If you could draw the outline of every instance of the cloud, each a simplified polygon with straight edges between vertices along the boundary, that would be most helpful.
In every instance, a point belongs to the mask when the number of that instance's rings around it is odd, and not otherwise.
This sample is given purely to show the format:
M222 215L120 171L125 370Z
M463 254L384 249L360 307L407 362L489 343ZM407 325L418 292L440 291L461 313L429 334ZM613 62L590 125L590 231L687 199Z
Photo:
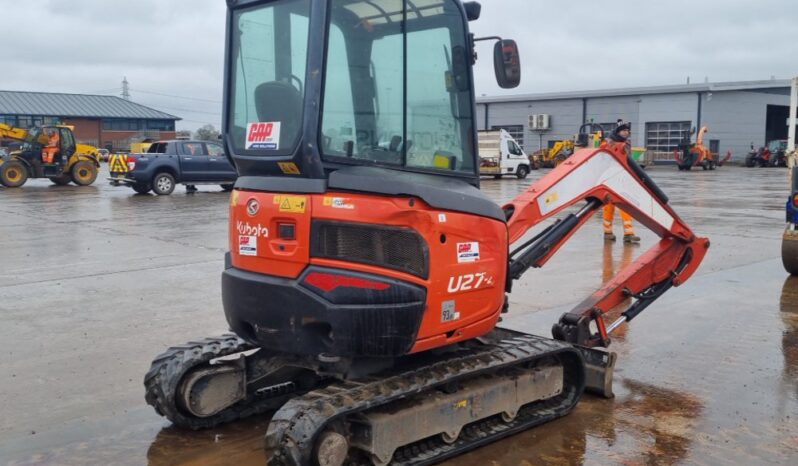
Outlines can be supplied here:
M599 2L580 0L537 1L525 0L482 0L482 18L470 25L477 36L499 35L518 40L522 55L523 75L521 87L513 91L500 90L493 76L490 43L478 44L479 61L475 70L477 95L565 91L683 83L689 75L693 82L758 79L785 78L798 74L798 41L789 39L795 28L795 0L750 0ZM128 77L134 101L183 117L180 126L193 129L209 122L219 127L221 107L218 103L162 96L136 90L215 101L222 100L222 88L226 3L222 0L25 0L24 6L3 9L4 38L0 88L15 90L120 94L122 77Z

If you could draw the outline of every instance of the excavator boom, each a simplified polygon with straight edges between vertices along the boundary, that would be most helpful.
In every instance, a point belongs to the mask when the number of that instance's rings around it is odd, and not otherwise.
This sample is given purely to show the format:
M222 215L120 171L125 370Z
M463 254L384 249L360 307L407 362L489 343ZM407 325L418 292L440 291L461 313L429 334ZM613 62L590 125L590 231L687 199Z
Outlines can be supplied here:
M700 264L709 246L707 238L696 237L668 204L668 198L642 169L627 154L623 143L609 142L596 149L582 149L503 208L508 215L508 227L511 243L517 242L531 229L547 219L580 202L586 203L576 214L570 214L511 252L509 268L511 280L518 279L531 267L542 267L556 252L591 216L602 205L611 203L621 208L662 239L603 287L562 317L554 329L555 337L584 346L607 346L609 342L608 332L602 318L604 314L630 297L638 299L623 315L626 321L631 320L668 288L679 285L689 278ZM589 330L589 321L595 321L598 332L592 335ZM512 282L508 280L507 289L511 290Z

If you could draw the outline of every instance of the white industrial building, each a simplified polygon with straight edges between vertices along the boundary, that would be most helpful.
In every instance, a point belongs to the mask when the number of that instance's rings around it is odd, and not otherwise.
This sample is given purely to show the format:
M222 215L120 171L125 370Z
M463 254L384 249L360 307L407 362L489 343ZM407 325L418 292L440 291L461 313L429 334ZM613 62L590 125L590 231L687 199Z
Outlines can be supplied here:
M477 99L477 129L507 129L529 153L550 145L557 140L571 138L582 124L591 121L610 130L618 118L632 122L632 145L646 148L652 160L673 160L672 152L693 127L708 126L709 130L704 142L712 151L722 154L731 151L734 160L741 160L753 145L759 147L774 139L786 139L789 102L789 80L775 80L692 84L620 89L483 97Z

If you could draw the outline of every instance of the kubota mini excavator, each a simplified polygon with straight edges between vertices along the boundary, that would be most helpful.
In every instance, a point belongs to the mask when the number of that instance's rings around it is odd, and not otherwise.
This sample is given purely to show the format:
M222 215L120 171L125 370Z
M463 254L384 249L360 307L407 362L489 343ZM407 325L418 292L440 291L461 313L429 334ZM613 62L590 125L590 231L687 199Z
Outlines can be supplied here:
M224 119L226 149L240 175L230 201L229 251L222 277L223 306L233 334L172 347L155 359L145 378L146 400L176 425L197 430L274 409L264 445L272 465L430 464L569 413L586 388L610 397L615 354L607 351L613 330L636 316L672 286L679 286L694 273L709 247L708 239L697 237L669 206L667 197L629 157L621 141L579 150L513 201L500 208L479 191L473 76L476 41L495 40L494 64L499 85L514 88L521 78L518 52L514 41L471 36L467 23L480 15L480 4L455 0L229 0ZM541 266L606 202L613 202L662 238L612 280L559 319L550 338L497 328L500 315L508 310L507 294L528 269ZM605 311L630 300L632 304L610 326L604 321ZM529 230L561 212L565 216L539 231Z

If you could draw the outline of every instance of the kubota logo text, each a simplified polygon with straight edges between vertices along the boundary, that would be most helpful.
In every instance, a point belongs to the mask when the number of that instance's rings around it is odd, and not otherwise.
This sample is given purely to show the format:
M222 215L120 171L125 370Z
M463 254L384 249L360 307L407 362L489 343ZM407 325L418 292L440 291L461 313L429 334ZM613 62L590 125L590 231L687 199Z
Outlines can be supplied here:
M258 236L268 238L269 235L268 228L263 226L259 224L252 225L247 222L239 221L237 223L237 230L239 235L252 236Z

